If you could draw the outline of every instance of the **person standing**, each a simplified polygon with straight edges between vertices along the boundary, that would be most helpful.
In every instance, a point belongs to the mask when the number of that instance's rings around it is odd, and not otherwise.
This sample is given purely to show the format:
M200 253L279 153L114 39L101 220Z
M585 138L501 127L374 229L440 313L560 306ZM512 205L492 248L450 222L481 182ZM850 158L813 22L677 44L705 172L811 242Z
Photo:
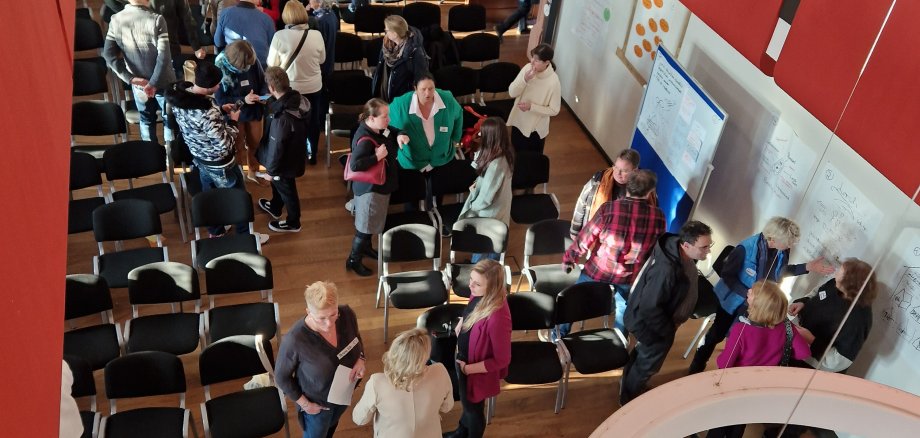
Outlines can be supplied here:
M831 275L835 269L820 257L803 264L789 264L789 254L792 247L798 242L800 234L799 226L792 220L782 217L773 217L767 223L762 232L749 237L738 244L727 257L719 274L720 278L714 289L720 304L717 308L715 320L706 334L702 345L698 347L688 370L689 375L703 371L717 344L724 340L733 322L747 311L746 298L748 291L756 281L767 280L779 283L784 277L801 275L811 272L817 272L823 275Z
M506 298L507 291L505 287L504 269L497 261L486 259L477 263L472 269L469 283L471 298L463 312L462 322L457 326L458 334L456 362L457 374L459 381L459 396L463 409L458 428L443 435L450 438L481 438L485 432L486 422L484 407L485 400L500 393L500 382L507 374L511 359L511 343L512 321Z
M159 142L156 127L158 109L162 111L165 141L172 141L174 137L165 109L165 89L177 80L172 65L168 32L165 18L150 9L148 0L130 0L130 4L112 17L107 32L103 49L103 56L108 66L124 82L131 85L134 101L140 116L140 135L142 140Z
M444 365L438 362L428 365L428 360L431 353L431 340L425 329L416 328L402 333L394 339L389 350L382 356L383 372L370 375L360 400L355 406L351 416L356 425L364 425L374 420L374 437L385 438L426 438L441 436L440 413L448 413L454 404L451 380Z
M212 96L219 87L223 76L221 71L210 62L202 61L196 64L194 84L187 82L177 82L166 92L166 100L170 105L177 125L193 157L193 163L198 170L203 192L215 188L236 188L246 191L242 173L235 159L235 144L237 139L240 110L232 104L226 104L219 108ZM249 227L247 221L236 225L237 233L249 233ZM209 229L210 236L218 236L225 233L224 227L213 227ZM255 233L257 237L263 245L269 240L267 234Z
M260 144L263 132L263 107L260 101L260 95L268 93L262 65L258 60L252 47L245 39L231 43L215 60L215 64L223 73L223 79L215 96L219 104L239 104L241 109L238 126L239 131L236 143L238 161L247 165L246 178L261 185L264 175L259 172L260 164L256 157L256 152Z
M235 41L244 40L251 44L256 53L261 65L266 65L269 47L275 31L275 23L268 15L260 11L257 7L258 0L240 0L236 6L223 9L219 14L214 34L214 42L218 51L222 51Z
M291 88L287 74L279 67L270 67L265 74L267 85L271 96L266 103L267 107L265 124L267 134L263 138L263 144L258 150L260 162L266 167L272 189L272 199L259 198L258 205L274 219L267 224L270 230L278 232L299 232L301 228L300 202L296 184L296 177L302 176L305 171L306 154L303 145L306 138L306 126L310 103L297 91ZM280 220L281 212L286 206L287 216L285 220Z
M275 367L277 385L289 399L295 402L304 438L332 438L341 416L349 406L337 404L328 400L331 387L338 367L343 366L349 368L349 381L353 382L364 377L366 366L364 347L358 328L358 320L354 311L347 305L339 305L336 285L330 282L318 281L308 286L304 293L306 304L306 316L294 323L281 341Z
M315 28L319 31L323 38L325 46L325 59L320 66L322 77L322 89L315 103L311 101L314 105L311 117L311 123L317 127L316 138L310 137L310 152L309 163L315 165L319 148L318 139L319 126L324 126L326 115L329 109L329 101L328 97L329 85L334 67L336 38L339 30L339 17L335 11L338 6L335 0L309 0L308 5L316 21Z
M414 90L395 98L390 106L391 124L398 129L405 131L410 138L410 142L399 149L398 159L400 168L428 172L451 161L454 157L456 145L459 141L462 134L463 110L450 91L436 89L433 76L428 72L424 72L415 78Z
M373 98L365 104L364 110L359 117L359 125L353 137L352 152L349 163L352 172L366 171L383 160L385 169L385 179L380 184L352 181L353 200L356 231L349 256L346 262L346 270L351 270L360 276L370 276L373 272L362 264L362 258L366 256L377 259L378 254L373 249L371 243L372 235L382 233L385 223L390 194L398 188L398 164L396 160L398 145L409 143L409 137L390 126L389 108L386 102L377 98Z
M503 34L508 30L516 23L518 24L518 30L521 35L529 33L529 29L527 26L528 17L533 4L540 3L536 0L518 0L518 8L501 23L495 26L494 30L499 38L500 42L503 40Z
M552 64L554 52L552 47L544 43L533 48L530 52L530 63L524 66L509 87L509 95L516 100L508 118L508 125L512 127L512 142L517 152L524 150L543 153L546 136L549 132L549 119L559 113L561 104L561 84Z
M603 203L614 200L626 197L626 185L631 174L638 168L640 161L640 154L635 149L623 149L619 154L610 168L595 173L592 177L583 187L576 202L571 223L570 234L573 240L577 239L578 234L586 222L590 221Z
M640 272L630 296L624 316L627 329L635 336L638 342L631 352L620 382L619 402L621 406L645 392L648 380L660 370L671 347L678 327L688 319L696 304L698 295L698 275L695 262L707 258L712 246L711 228L699 221L689 221L682 226L678 235L667 233L658 239L651 257Z
M609 284L613 287L615 323L617 329L624 331L623 319L631 287L637 273L651 253L657 240L666 231L663 211L650 204L648 197L656 186L657 178L652 171L642 170L631 173L626 186L627 197L607 202L601 206L563 256L563 263L570 269L585 253L591 252L576 283L600 282ZM560 324L560 338L568 333L571 324Z
M411 91L416 79L428 70L428 58L424 50L424 41L420 31L409 26L405 19L398 15L390 15L384 19L385 35L377 67L374 72L372 83L372 91L374 96L379 97L388 102Z

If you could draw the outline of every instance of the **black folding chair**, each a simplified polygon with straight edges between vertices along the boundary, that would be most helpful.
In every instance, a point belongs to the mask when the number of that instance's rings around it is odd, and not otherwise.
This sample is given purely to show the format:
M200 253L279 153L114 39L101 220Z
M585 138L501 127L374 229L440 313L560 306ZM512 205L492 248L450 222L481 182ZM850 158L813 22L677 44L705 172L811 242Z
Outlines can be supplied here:
M132 310L132 318L125 323L125 349L127 353L142 351L162 351L178 355L189 353L204 345L204 327L200 312L201 305L198 273L190 266L175 262L158 262L136 268L129 273L128 297ZM163 313L139 316L139 305L170 304L173 313ZM183 312L182 304L192 300L194 304L193 312ZM177 303L180 311L175 313Z

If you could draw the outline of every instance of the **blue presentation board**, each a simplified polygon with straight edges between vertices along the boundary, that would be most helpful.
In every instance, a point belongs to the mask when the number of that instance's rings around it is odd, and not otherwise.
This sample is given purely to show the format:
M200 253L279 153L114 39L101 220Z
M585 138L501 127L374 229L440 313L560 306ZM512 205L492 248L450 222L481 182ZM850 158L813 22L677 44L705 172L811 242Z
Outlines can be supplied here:
M728 116L701 88L663 46L659 46L656 52L655 60L638 114L631 145L641 156L640 167L655 172L658 178L657 191L660 206L666 217L668 231L675 232L689 219L694 204L702 193L716 149Z

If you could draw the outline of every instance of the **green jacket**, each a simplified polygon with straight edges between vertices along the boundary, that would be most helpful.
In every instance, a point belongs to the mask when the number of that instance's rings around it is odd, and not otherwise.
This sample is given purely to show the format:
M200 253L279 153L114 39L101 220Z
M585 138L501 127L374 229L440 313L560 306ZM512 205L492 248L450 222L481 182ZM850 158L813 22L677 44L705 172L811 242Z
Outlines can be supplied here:
M441 166L451 161L455 152L455 146L459 141L462 135L462 127L463 119L462 108L449 91L435 89L447 108L438 111L434 116L435 134L434 144L429 147L421 118L409 114L409 110L414 94L414 90L394 99L390 106L390 125L406 133L410 138L409 144L401 148L398 153L398 161L401 168L420 170L429 164L433 167Z

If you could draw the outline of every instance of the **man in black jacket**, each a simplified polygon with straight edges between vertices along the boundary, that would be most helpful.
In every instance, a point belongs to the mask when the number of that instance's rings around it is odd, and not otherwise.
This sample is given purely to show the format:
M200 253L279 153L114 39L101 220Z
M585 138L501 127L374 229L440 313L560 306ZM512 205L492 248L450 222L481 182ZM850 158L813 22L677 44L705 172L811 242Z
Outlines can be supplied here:
M621 406L643 393L650 377L659 371L673 343L677 328L688 319L696 304L698 277L695 262L706 258L712 247L711 228L699 221L689 221L680 228L679 235L667 233L660 237L649 260L639 273L630 295L625 315L625 324L628 331L634 334L638 341L630 355L621 379L619 399Z
M275 220L270 221L268 227L275 232L297 232L301 231L300 214L300 205L295 178L303 175L305 171L306 153L304 146L307 136L307 126L310 107L309 101L291 87L287 73L279 67L270 67L265 72L265 79L271 96L268 100L265 123L265 134L262 140L262 145L257 152L259 162L266 167L272 187L272 200L260 198L258 203L261 208L272 216ZM281 210L287 206L287 216L285 220L280 220Z

